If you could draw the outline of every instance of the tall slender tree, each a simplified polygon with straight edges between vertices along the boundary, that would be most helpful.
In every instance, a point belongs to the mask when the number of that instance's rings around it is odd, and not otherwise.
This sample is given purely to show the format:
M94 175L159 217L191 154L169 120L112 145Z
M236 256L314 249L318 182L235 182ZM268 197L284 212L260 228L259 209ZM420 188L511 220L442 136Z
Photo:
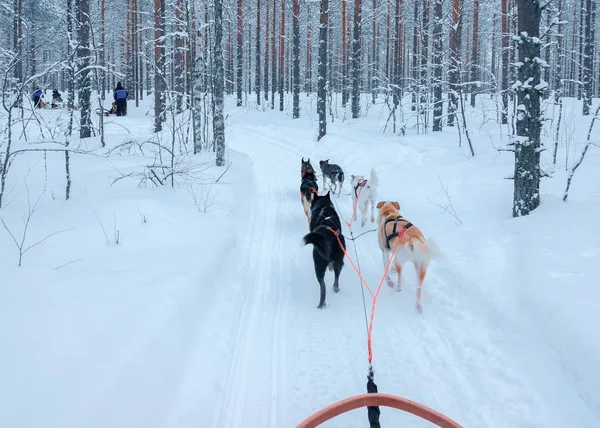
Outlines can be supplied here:
M77 19L79 44L78 51L79 100L80 106L80 138L87 138L91 136L93 126L91 122L91 105L90 98L91 94L90 63L90 23L89 0L76 0Z
M225 164L225 134L224 111L224 82L225 78L224 73L222 40L223 38L223 0L214 0L214 46L213 50L215 70L213 83L215 104L213 122L213 134L216 150L216 166L222 166Z
M515 160L514 183L513 217L527 215L539 205L540 197L539 193L540 177L540 136L542 125L542 121L540 105L541 89L540 33L539 29L541 14L540 0L519 0L518 5L518 79L513 86L517 88L518 105L516 119L516 125L517 137L514 141Z
M327 0L320 0L320 15L319 38L319 51L318 74L317 111L319 118L319 125L318 140L319 140L326 135L326 126L327 122L326 115L327 83L328 76L327 71L328 27L329 1Z
M299 0L293 0L293 118L298 118L300 115L299 99L300 89L300 27L299 21L300 9Z
M242 94L243 90L242 86L243 78L243 63L244 59L243 52L243 0L237 0L237 51L236 84L237 95L236 102L236 106L242 106Z
M360 94L361 72L361 63L362 19L362 0L355 0L354 7L354 24L352 46L352 117L355 119L360 117Z
M262 68L261 59L261 44L260 40L261 36L261 4L260 0L257 0L256 11L257 18L256 21L256 46L255 50L256 58L255 83L255 89L256 93L257 105L261 105L261 95L262 85L261 66Z
M433 37L434 41L434 50L433 54L434 74L433 90L434 100L433 123L432 131L442 131L442 125L443 104L442 97L442 58L443 54L442 33L442 0L434 0L434 33Z

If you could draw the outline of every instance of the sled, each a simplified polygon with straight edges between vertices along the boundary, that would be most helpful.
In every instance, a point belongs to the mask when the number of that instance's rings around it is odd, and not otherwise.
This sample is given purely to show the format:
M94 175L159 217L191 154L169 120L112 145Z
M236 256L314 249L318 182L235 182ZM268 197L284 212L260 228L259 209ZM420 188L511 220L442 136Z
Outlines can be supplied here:
M314 428L340 415L362 407L377 406L384 406L407 412L426 420L438 426L448 428L463 428L459 424L448 417L428 407L405 398L383 393L366 393L351 397L337 402L315 413L299 424L296 428Z

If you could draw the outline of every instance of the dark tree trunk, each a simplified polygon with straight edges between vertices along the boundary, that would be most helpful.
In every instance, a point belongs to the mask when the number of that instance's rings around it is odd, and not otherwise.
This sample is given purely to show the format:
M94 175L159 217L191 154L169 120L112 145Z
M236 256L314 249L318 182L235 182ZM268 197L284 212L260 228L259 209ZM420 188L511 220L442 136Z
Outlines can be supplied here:
M224 157L225 151L224 97L224 77L223 54L222 42L223 36L223 0L214 0L215 11L214 26L214 58L215 70L213 87L214 87L215 108L213 122L213 136L216 148L216 166L223 166L225 163Z
M354 27L353 32L352 55L352 117L355 119L360 117L360 94L361 72L361 47L362 13L362 0L355 0L354 9Z
M279 107L280 111L284 111L284 90L285 60L285 45L286 47L285 38L285 0L281 0L281 22L280 35L279 58L279 68L278 85L278 89L280 101L280 105Z
M162 123L164 119L165 102L164 93L164 76L165 50L163 38L164 34L164 0L154 0L154 27L155 35L154 44L155 52L154 83L154 111L155 115L154 128L154 132L160 132L162 129Z
M347 39L346 41L347 33L347 1L342 1L342 21L341 25L342 35L342 96L342 106L345 107L349 97L348 90L348 71L347 48Z
M294 0L293 5L293 118L299 118L300 114L299 102L300 86L300 46L299 17L300 9L299 4L299 0Z
M592 72L593 68L594 40L594 32L593 28L594 24L593 19L594 14L592 9L595 3L591 0L586 0L585 4L584 41L583 53L582 90L582 96L583 104L582 113L585 117L590 114L590 106L592 101L593 89L593 76Z
M269 63L270 41L270 29L269 10L270 6L269 4L269 0L266 0L266 15L265 19L266 23L265 40L265 50L264 73L264 100L268 102L269 94Z
M89 5L88 0L78 0L77 6L79 46L77 51L78 62L79 84L80 124L80 138L87 138L91 136L92 128L91 117L91 104L90 100L91 90L90 86L91 82L90 75L90 50L89 46L90 42L90 28Z
M479 72L479 0L474 0L473 25L472 55L471 74L470 79L473 83L471 85L470 103L472 107L475 107L476 94L478 85L479 77L480 73Z
M242 25L243 23L242 19L243 13L243 0L237 0L237 66L236 70L237 72L236 81L237 97L236 106L242 106L242 83L243 79L242 75L243 61L243 29Z
M538 87L541 77L539 27L541 15L539 0L523 0L518 2L518 32L519 36L518 51L518 75L516 84L518 101L516 128L517 138L514 143L515 157L514 188L513 217L527 215L539 205L540 165L540 134L542 126L542 121L540 107L540 91Z
M434 72L433 93L434 97L433 122L433 131L442 131L442 115L443 111L442 90L442 58L443 54L442 33L442 0L435 0L434 11L434 33L433 37L434 41L434 52L433 56Z
M502 0L501 9L502 7L502 75L501 87L502 97L502 106L503 104L501 123L506 125L508 122L508 87L509 65L509 45L508 22L508 0Z
M448 126L453 128L455 121L455 117L458 106L458 86L460 67L461 28L462 29L460 14L460 0L453 0L453 4L451 13L452 21L452 26L450 32L449 46L450 52L450 63L448 75L450 93L449 93L448 116Z
M329 4L328 0L321 0L320 5L319 47L318 80L317 109L319 120L319 125L318 140L319 140L326 135L326 110L327 88L327 59L328 37L328 20Z
M261 31L261 13L260 0L257 0L257 4L256 9L257 13L257 17L256 44L256 57L255 86L257 101L257 105L261 105L261 95L262 85L261 66L262 68L261 59L261 45L260 41Z
M276 28L277 16L276 7L277 5L276 0L273 0L273 12L272 29L271 52L271 109L274 109L275 101L275 94L277 87L277 79L279 70L277 70L277 61Z

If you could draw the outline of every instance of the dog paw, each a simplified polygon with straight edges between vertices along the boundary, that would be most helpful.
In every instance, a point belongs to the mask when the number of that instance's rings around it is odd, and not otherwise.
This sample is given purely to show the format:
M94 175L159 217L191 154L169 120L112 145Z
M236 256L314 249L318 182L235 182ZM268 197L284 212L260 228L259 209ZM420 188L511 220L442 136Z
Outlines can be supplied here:
M386 282L389 287L394 287L394 284L392 280L388 278L387 280L386 278Z
M326 307L326 303L324 303L322 304L317 306L318 309L324 309Z
M338 287L335 287L334 285L333 290L336 294L337 293L340 291L339 285Z
M402 290L402 286L398 285L394 290L397 292L401 292Z
M423 310L420 302L417 302L415 306L416 309L419 314L422 314L423 312Z

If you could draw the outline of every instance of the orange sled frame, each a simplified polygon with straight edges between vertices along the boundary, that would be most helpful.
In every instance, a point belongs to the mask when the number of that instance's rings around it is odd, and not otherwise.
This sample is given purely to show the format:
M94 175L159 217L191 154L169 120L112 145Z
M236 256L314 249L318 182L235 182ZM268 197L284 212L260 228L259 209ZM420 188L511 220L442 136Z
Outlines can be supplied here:
M370 406L384 406L404 411L410 413L428 421L438 426L446 428L463 428L459 424L446 416L428 407L404 398L384 393L365 393L342 400L327 407L319 411L308 418L298 425L297 428L314 428L331 419L344 413L360 408Z

